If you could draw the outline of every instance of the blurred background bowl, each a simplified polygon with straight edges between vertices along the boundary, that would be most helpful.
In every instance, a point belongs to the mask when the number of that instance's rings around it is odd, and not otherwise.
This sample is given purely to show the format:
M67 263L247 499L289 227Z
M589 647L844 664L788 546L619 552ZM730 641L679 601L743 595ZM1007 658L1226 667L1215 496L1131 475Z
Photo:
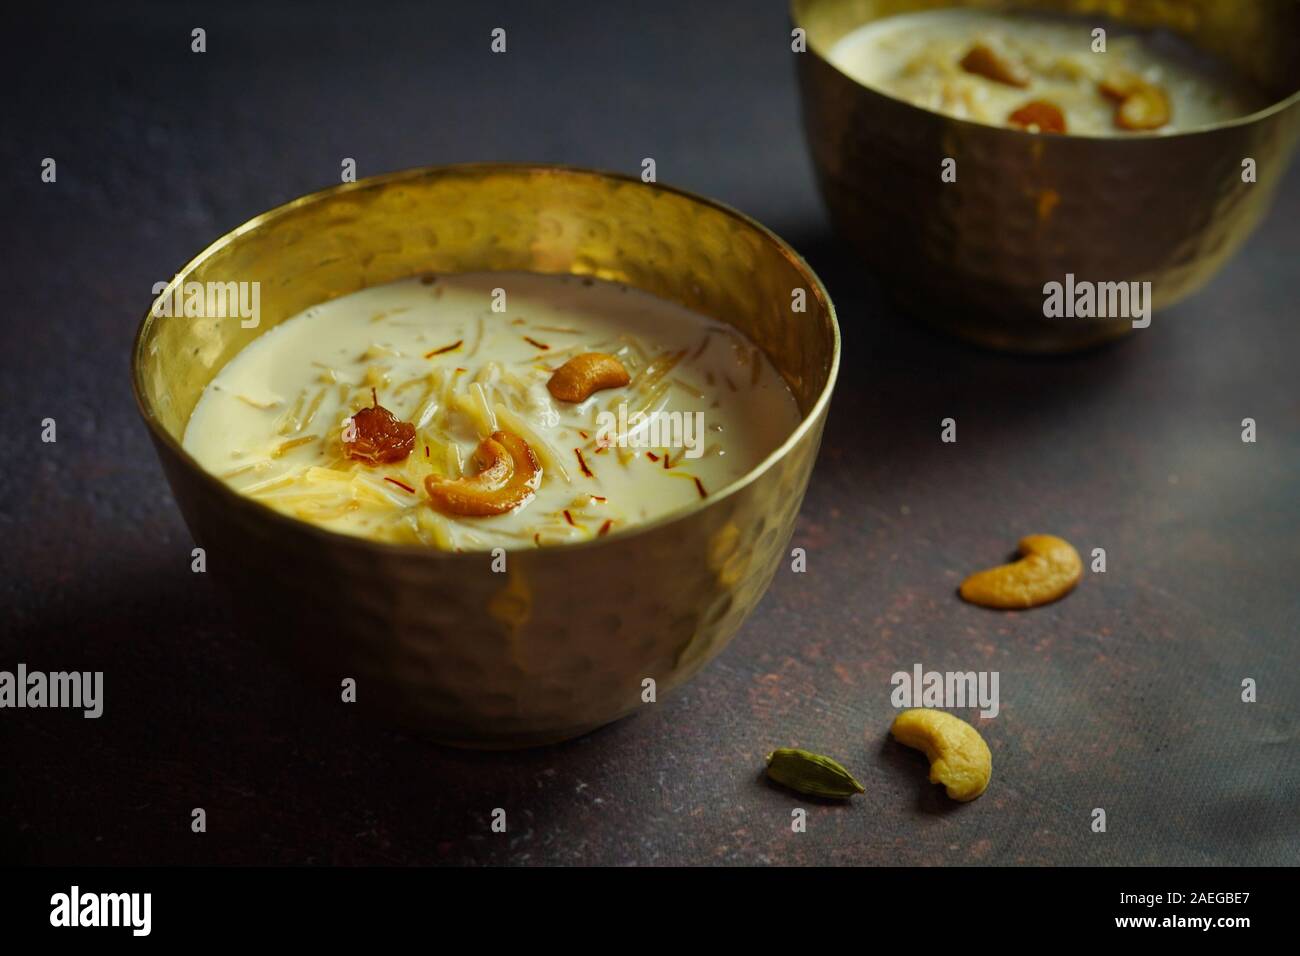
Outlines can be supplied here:
M1205 285L1244 242L1268 207L1288 165L1300 130L1300 3L1295 0L1036 0L1005 3L950 0L792 0L792 22L806 31L808 52L796 56L806 132L820 187L837 230L881 277L909 312L970 340L996 348L1032 352L1060 352L1083 348L1126 334L1133 328L1128 320L1048 319L1043 314L1045 282L1063 282L1067 273L1092 282L1151 281L1155 310L1167 308ZM891 97L851 79L826 57L839 38L869 21L898 13L957 6L1080 14L1142 28L1167 28L1226 62L1274 97L1272 105L1249 116L1183 133L1097 137L1038 135L946 117ZM957 181L940 182L941 161L957 159ZM1257 182L1243 183L1242 162L1249 157L1257 163Z
M832 304L817 277L785 243L751 219L709 200L623 176L558 167L484 164L417 169L368 179L306 196L259 216L216 241L179 272L162 296L183 282L261 282L261 323L246 330L237 318L143 318L131 360L135 396L184 519L256 640L324 679L331 695L348 676L357 680L359 698L425 736L454 745L497 748L533 745L577 736L641 707L644 679L653 678L661 695L686 680L725 646L763 594L786 550L817 453L839 361L839 335ZM299 522L236 492L203 469L180 447L185 425L205 386L251 340L313 304L410 275L486 270L588 275L628 284L729 323L760 345L788 382L802 412L802 422L783 445L746 476L688 509L593 542L511 552L505 573L494 573L490 553L455 553L372 542ZM806 295L806 311L791 311L796 288Z

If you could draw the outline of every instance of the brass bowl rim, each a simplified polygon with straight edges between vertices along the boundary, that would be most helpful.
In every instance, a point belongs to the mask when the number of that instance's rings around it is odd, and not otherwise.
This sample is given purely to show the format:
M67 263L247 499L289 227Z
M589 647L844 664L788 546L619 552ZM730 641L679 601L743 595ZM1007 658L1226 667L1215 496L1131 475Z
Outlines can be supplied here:
M1300 102L1300 88L1266 107L1246 115L1171 133L1148 131L1128 133L1121 136L1110 135L1042 132L1038 133L961 118L920 106L869 85L848 74L809 43L807 50L832 69L861 89L875 96L885 98L913 110L940 118L963 127L993 131L997 134L1021 138L1048 137L1052 139L1115 143L1130 141L1177 140L1189 137L1210 134L1224 129L1252 125L1290 108ZM789 0L789 14L794 27L805 29L799 13L820 0ZM935 9L963 9L962 5L954 3L950 6ZM1008 7L1004 12L1015 12L1023 8ZM860 26L873 21L865 20Z
M307 193L258 214L216 239L183 265L154 300L165 297L203 262L244 235L303 206L349 192L445 174L528 173L575 178L595 177L663 191L714 209L752 229L773 244L810 285L815 299L826 311L832 334L831 365L824 385L813 404L783 443L747 472L708 497L645 522L592 539L548 545L543 548L506 547L507 553L562 552L605 546L690 517L721 502L759 479L801 442L814 424L825 414L838 374L841 356L841 335L834 304L818 275L792 247L766 226L727 204L678 187L652 182L619 172L560 164L509 162L472 162L415 167L376 175ZM241 494L202 467L162 425L144 395L141 357L153 310L152 302L136 329L130 362L132 390L139 413L154 436L223 501L222 508L251 506L273 526L308 534L321 540L391 555L436 560L481 561L485 551L453 552L416 544L386 542L336 531L282 513L261 502Z

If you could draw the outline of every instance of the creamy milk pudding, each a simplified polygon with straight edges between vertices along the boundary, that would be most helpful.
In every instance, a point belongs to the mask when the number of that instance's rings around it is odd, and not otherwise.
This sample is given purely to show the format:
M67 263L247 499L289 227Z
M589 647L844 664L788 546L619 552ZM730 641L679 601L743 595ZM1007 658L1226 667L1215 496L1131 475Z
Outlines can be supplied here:
M1003 13L954 8L893 16L871 22L844 36L829 52L830 61L857 81L926 109L969 120L1036 131L1102 136L1141 132L1174 133L1247 115L1267 105L1270 99L1175 36L1108 32L1105 52L1094 52L1093 21L1029 13Z
M385 541L420 543L452 551L531 547L594 538L660 517L720 490L755 467L789 437L801 418L794 396L764 353L733 328L632 288L592 279L519 273L482 273L413 278L363 290L308 309L263 334L232 359L205 389L187 426L182 445L201 465L237 490L282 512L333 530Z

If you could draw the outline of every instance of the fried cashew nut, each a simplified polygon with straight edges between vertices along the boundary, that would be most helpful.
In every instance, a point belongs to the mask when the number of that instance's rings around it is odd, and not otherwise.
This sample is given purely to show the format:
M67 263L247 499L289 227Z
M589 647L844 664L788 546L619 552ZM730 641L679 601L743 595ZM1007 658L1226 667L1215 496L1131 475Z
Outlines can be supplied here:
M1028 87L1031 78L1027 70L1019 64L1006 58L985 43L975 43L960 62L961 68L966 72L982 76L999 83L1020 88Z
M532 449L522 438L506 431L497 431L480 443L474 454L481 469L476 475L454 479L444 479L432 474L425 478L425 486L434 507L445 513L462 516L486 516L504 514L525 503L533 497L541 481L542 469Z
M556 369L548 381L547 387L553 397L560 401L575 403L583 401L596 391L627 386L631 377L617 357L605 353L591 352L575 356Z
M1172 108L1167 93L1159 86L1148 82L1140 75L1131 71L1119 69L1107 74L1099 84L1099 89L1102 94L1118 104L1115 114L1115 123L1121 129L1136 131L1159 129L1171 120Z
M1033 607L1053 602L1070 592L1079 582L1082 572L1082 562L1076 549L1061 538L1049 535L1032 535L1021 539L1019 546L1020 559L1012 563L981 571L970 576L960 586L960 595L966 601L986 607L1008 609Z
M1132 131L1155 130L1169 123L1172 113L1170 101L1167 95L1161 88L1151 85L1146 85L1121 103L1115 115L1116 124L1123 129Z
M1118 104L1139 90L1146 82L1141 74L1123 68L1110 70L1098 83L1099 91L1106 97Z
M929 781L945 785L947 795L952 799L963 802L974 800L986 790L991 777L991 752L978 731L968 723L945 711L922 708L902 711L894 721L890 732L900 744L923 751L931 762Z

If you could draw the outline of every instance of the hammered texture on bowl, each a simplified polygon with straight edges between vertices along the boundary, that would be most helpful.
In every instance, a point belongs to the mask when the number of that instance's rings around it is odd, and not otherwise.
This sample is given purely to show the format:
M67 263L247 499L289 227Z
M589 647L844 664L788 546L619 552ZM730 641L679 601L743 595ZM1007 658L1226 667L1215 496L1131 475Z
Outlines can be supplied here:
M1244 242L1270 203L1300 136L1300 74L1295 39L1300 26L1300 3L1266 0L1234 18L1218 0L1092 3L1069 0L1012 4L1024 8L1108 15L1135 23L1177 29L1238 63L1264 87L1290 99L1250 120L1177 135L1112 138L1037 135L945 117L874 91L847 76L825 58L826 51L851 27L891 13L937 6L980 5L916 0L796 0L791 9L795 22L808 30L809 51L797 58L805 130L823 195L836 227L909 310L925 320L985 345L1023 351L1062 351L1085 347L1131 332L1129 319L1045 318L1043 285L1074 275L1076 282L1150 282L1155 310L1167 308L1205 284ZM956 160L956 182L943 182L941 174L946 159ZM1243 160L1255 159L1257 181L1243 181ZM1289 28L1290 48L1275 38Z
M187 265L174 281L262 281L262 324L254 330L223 319L145 319L138 334L134 368L137 396L176 499L213 572L223 579L255 638L294 663L338 681L352 676L365 698L424 736L462 746L513 747L563 740L615 720L642 706L643 680L652 678L659 696L686 680L725 646L766 590L786 549L816 456L840 353L833 309L817 278L782 242L738 213L679 192L611 175L546 167L481 165L417 170L373 179L302 198L240 227ZM406 275L484 270L585 274L625 282L733 324L762 347L791 386L805 418L787 444L742 481L667 519L582 544L509 552L504 572L493 571L493 557L375 543L311 527L241 496L204 471L178 446L186 421L207 381L252 338L312 304ZM794 289L805 291L807 311L790 310Z

